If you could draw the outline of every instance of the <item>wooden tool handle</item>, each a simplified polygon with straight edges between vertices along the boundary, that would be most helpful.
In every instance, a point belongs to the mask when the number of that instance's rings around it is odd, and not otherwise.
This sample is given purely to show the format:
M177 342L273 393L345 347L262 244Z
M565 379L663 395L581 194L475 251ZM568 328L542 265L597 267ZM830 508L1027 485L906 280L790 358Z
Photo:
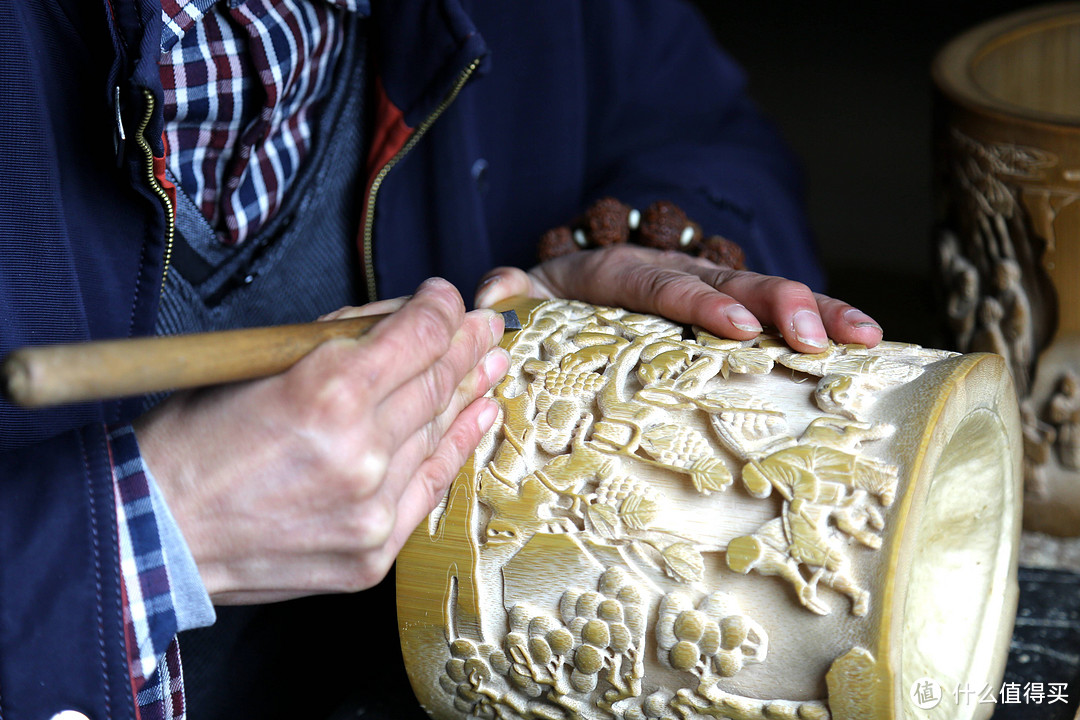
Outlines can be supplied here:
M22 348L9 355L0 368L0 388L12 402L29 408L138 395L169 390L177 390L264 377L286 370L323 342L336 338L356 338L386 316L374 315L321 322L216 332Z

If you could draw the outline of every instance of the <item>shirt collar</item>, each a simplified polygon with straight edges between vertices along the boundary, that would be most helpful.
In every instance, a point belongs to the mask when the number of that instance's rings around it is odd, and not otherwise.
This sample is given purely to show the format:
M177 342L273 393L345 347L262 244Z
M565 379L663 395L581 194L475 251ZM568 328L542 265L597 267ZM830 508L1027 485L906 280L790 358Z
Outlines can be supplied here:
M210 10L213 6L228 0L161 0L162 10L162 25L161 48L162 53L169 52L183 36L197 24ZM370 0L306 0L307 2L322 1L350 13L366 17L370 15ZM242 4L243 0L229 0L234 6Z

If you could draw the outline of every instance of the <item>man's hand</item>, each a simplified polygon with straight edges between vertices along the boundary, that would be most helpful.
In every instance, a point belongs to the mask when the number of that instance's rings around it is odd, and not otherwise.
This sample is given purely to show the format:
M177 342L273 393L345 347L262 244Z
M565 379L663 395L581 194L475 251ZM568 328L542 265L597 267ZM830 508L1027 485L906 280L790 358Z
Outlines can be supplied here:
M677 322L698 325L722 338L749 339L761 332L763 324L775 327L794 350L811 353L821 352L830 337L839 342L875 345L883 338L880 326L865 314L844 302L813 292L800 282L720 267L708 261L677 252L666 252L630 245L619 245L606 248L573 253L542 263L528 272L507 266L490 271L481 282L476 299L476 307L487 307L515 295L543 298L563 297L660 315Z
M360 339L326 342L282 375L247 383L175 395L135 424L143 456L158 482L194 556L206 588L216 604L269 602L317 593L361 590L381 581L410 532L439 502L448 486L494 420L498 406L482 396L505 374L510 358L497 344L503 332L502 317L486 309L467 313L458 292L443 280L428 280L412 298L341 310L329 317L394 312Z

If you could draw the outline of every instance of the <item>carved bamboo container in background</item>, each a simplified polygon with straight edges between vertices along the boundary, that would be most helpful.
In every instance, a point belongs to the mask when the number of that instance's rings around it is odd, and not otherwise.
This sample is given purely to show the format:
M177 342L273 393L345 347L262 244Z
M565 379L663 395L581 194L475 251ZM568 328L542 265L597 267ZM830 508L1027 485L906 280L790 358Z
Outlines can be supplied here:
M939 281L954 345L960 351L991 351L1006 357L1021 400L1024 439L1025 527L1059 535L1080 535L1080 157L1080 3L1035 8L979 26L951 42L936 58L933 72L938 91L936 134Z
M682 720L704 719L985 718L992 705L956 704L948 693L934 712L913 714L930 678L943 688L1000 684L1016 603L1016 557L1020 527L1020 424L1013 386L1001 357L950 353L888 342L874 349L835 345L818 355L796 354L775 338L730 342L650 316L566 301L518 305L525 329L503 339L512 356L509 374L494 392L502 413L435 513L415 531L397 561L398 613L405 664L421 704L435 718Z

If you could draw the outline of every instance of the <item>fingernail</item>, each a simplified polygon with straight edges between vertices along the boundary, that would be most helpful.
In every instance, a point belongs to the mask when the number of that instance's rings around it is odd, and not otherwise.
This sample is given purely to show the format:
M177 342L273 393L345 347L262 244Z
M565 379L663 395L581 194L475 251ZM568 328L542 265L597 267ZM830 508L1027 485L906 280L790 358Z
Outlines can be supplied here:
M481 411L477 421L479 428L482 432L486 432L490 429L498 414L499 409L497 403L486 399L485 406Z
M438 277L431 277L426 279L421 283L420 288L436 288L450 284L445 279Z
M725 311L726 317L732 325L741 330L745 331L758 333L762 331L762 327L754 315L742 305L735 304L727 307Z
M476 296L475 303L477 307L481 307L489 305L488 299L492 294L494 287L502 279L502 275L496 274L486 279L478 286Z
M492 384L496 383L505 375L509 368L510 360L508 352L500 347L496 347L488 352L483 361L484 372L486 376Z
M798 341L816 348L825 348L829 342L819 316L810 310L799 310L792 318L792 329Z
M490 311L492 315L489 319L489 326L492 334L493 344L498 344L503 336L505 328L505 322L501 313Z
M857 328L870 327L881 330L881 326L870 317L858 309L852 308L844 312L843 317L847 323Z

